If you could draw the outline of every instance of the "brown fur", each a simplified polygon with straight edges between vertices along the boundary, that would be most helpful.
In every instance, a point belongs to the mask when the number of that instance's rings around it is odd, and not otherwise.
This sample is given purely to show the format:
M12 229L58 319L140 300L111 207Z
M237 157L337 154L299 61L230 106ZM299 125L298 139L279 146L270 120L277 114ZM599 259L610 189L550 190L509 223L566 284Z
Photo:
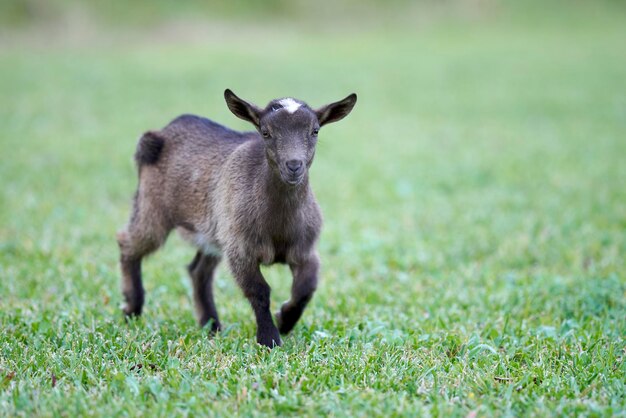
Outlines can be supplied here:
M144 301L144 292L141 275L141 259L159 248L173 229L199 249L188 269L193 283L193 296L200 325L210 323L213 331L221 329L213 298L212 283L215 269L222 257L226 258L233 274L252 306L257 320L257 342L270 347L281 344L279 333L287 333L293 328L316 289L318 280L319 260L315 247L322 224L320 210L308 183L308 170L313 160L318 128L324 124L338 120L348 115L356 101L355 95L313 111L304 103L293 113L283 110L278 101L273 101L263 110L242 100L227 89L225 95L228 106L236 115L253 123L259 132L240 133L224 127L207 119L190 115L181 115L160 131L147 133L140 139L135 156L140 170L139 183L130 222L117 236L121 254L122 289L126 302L124 312L128 315L140 315ZM278 329L274 324L270 311L270 288L261 274L259 264L270 265L277 262L289 264L294 277L291 299L283 305L277 315Z

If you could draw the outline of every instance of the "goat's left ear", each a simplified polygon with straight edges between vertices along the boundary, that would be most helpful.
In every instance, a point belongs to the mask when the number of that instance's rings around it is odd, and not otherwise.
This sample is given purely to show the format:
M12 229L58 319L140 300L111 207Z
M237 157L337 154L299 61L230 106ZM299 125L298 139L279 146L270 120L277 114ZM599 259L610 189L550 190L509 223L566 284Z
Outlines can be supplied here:
M247 102L241 99L233 93L230 89L225 89L224 95L228 108L238 117L242 119L250 122L254 124L257 128L259 127L260 117L262 110L255 105Z
M350 113L357 101L357 95L353 93L342 100L329 104L318 109L315 112L317 116L320 126L341 120Z

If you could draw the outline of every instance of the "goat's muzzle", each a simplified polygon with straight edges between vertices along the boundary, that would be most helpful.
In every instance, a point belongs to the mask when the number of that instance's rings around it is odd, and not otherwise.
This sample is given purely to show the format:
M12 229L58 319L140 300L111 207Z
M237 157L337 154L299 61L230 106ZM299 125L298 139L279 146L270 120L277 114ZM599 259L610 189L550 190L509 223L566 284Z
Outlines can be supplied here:
M303 179L306 167L302 160L293 159L286 161L284 165L283 176L283 180L287 183L292 185L296 185L300 183Z

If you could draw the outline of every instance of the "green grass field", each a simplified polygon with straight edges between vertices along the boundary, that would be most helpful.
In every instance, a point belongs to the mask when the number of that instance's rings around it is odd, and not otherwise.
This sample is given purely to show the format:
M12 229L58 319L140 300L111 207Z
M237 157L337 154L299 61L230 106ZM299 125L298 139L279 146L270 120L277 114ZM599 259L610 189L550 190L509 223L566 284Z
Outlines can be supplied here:
M0 416L222 416L226 415L391 416L626 416L626 52L626 10L616 2L543 14L537 6L532 13L486 13L464 17L401 18L401 24L361 25L353 21L344 28L258 25L241 30L226 21L201 34L202 42L184 43L167 31L113 27L65 42L41 29L17 29L0 48ZM185 267L195 252L176 236L143 265L147 299L143 317L127 325L122 318L115 233L127 220L137 178L132 156L138 135L184 113L202 114L233 128L249 129L225 107L222 93L227 86L245 98L262 104L275 97L294 96L317 106L357 91L360 100L349 118L322 130L311 180L326 219L320 245L323 268L321 286L302 320L280 348L270 352L256 344L253 312L223 265L217 275L216 300L225 330L213 339L196 326ZM289 269L276 266L263 270L273 289L273 310L289 296Z

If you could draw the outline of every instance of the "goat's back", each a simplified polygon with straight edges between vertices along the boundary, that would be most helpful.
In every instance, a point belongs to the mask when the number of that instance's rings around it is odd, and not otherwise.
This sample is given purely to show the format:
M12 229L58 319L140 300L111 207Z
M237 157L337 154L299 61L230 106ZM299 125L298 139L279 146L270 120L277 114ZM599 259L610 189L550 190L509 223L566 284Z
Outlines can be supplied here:
M223 165L230 155L240 146L260 139L257 133L240 133L227 128L208 119L192 115L181 115L160 131L150 131L141 138L137 147L136 158L139 168L139 186L138 195L139 205L152 212L157 212L174 223L169 227L181 226L192 227L205 221L212 211L210 203L217 187Z

